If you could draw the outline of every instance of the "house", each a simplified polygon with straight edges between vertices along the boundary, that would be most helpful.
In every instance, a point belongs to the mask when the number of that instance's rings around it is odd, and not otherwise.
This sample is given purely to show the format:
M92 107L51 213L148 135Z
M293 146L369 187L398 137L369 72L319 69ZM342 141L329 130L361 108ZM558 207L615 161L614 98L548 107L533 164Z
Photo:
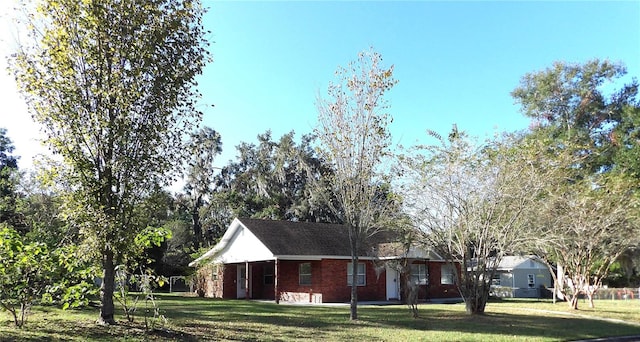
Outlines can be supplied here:
M348 228L344 225L236 218L230 225L219 243L210 250L192 262L190 266L199 268L198 277L202 294L208 297L225 298L246 298L293 302L348 302L350 298L352 270ZM456 268L434 253L413 248L400 255L380 254L385 250L398 250L389 235L380 233L369 239L374 242L359 252L359 262L355 270L357 274L358 297L359 301L376 301L401 300L403 287L402 280L411 281L418 288L418 300L460 298L454 283Z
M501 297L534 298L539 298L544 296L543 290L552 286L552 278L547 265L535 256L504 256L496 269L496 272L492 280L492 291L496 296Z

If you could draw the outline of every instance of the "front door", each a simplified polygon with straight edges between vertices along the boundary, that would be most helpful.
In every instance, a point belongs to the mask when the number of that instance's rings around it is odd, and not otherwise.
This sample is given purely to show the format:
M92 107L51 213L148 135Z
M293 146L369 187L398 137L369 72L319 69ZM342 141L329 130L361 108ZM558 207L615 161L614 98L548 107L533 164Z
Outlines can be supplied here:
M392 268L386 266L386 296L387 300L400 300L399 287L399 272Z
M237 298L245 298L246 296L246 268L244 264L242 265L237 265L237 294Z

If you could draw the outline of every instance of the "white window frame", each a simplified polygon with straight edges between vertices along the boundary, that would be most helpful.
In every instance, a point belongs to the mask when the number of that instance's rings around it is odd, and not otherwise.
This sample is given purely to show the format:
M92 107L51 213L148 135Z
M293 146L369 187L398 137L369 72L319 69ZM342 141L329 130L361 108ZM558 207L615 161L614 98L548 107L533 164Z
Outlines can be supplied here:
M366 286L366 267L365 263L359 262L357 266L358 266L357 273L357 286ZM352 277L353 271L352 262L347 263L347 284L348 286L352 286Z
M416 285L427 285L428 283L428 272L426 266L426 264L422 263L415 263L417 264L412 264L410 265L411 277L411 282Z
M446 264L441 265L441 278L440 283L443 285L454 285L455 283L455 267L452 265L448 264L444 263Z
M535 275L533 274L529 274L527 275L528 279L528 286L531 288L535 287Z
M299 266L299 285L311 285L312 281L312 269L311 264L310 262L306 262L304 263L300 263ZM308 266L308 270L307 270L303 268L307 268Z

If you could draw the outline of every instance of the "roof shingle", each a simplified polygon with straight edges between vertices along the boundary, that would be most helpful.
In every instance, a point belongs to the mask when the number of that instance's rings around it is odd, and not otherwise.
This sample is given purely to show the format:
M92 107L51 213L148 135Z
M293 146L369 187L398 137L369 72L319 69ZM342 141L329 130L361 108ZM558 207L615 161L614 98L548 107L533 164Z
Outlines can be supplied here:
M344 225L320 223L264 220L259 219L239 218L240 222L250 231L275 255L327 256L351 256L348 227ZM377 233L370 240L374 245L383 240L389 240L388 234ZM360 252L360 256L370 255L371 248L363 247Z

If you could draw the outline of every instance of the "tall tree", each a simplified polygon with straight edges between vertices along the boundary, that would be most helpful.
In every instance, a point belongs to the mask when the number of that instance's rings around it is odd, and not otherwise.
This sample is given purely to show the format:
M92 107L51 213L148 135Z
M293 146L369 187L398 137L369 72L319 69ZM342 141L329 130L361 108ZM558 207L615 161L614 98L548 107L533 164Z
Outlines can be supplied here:
M81 225L81 233L87 243L92 244L103 270L100 293L101 307L98 323L114 324L114 306L113 299L115 266L124 261L134 238L143 227L135 208L156 184L168 184L182 156L183 136L199 122L202 114L194 107L197 96L195 77L201 73L207 59L205 35L201 22L203 11L199 2L186 0L130 1L106 0L102 1L42 0L30 18L35 18L32 34L36 41L18 52L14 65L15 76L35 120L40 123L47 136L46 141L52 151L63 159L63 168L58 171L75 191L64 199L67 215Z
M213 164L216 156L222 152L222 145L221 138L218 132L208 127L203 127L192 136L190 144L191 156L187 170L187 178L184 190L189 194L193 233L193 243L195 250L199 249L203 239L202 224L200 216L200 212L207 198L213 194L213 188L216 169Z
M607 61L593 60L582 64L572 64L557 62L550 68L525 75L512 95L522 106L522 112L534 120L529 139L539 141L543 146L534 147L538 155L545 158L539 167L550 172L560 172L552 182L539 207L540 211L534 217L535 227L547 231L537 231L534 241L538 241L538 252L557 264L559 271L556 283L564 295L565 284L572 288L573 296L570 304L577 309L576 296L581 293L592 296L615 259L622 252L619 248L630 248L639 242L627 231L636 229L634 221L629 215L637 210L627 206L635 201L640 171L637 159L640 149L637 137L640 120L637 81L621 85L621 79L626 73L625 66ZM627 245L620 242L611 232L626 237ZM553 242L546 241L549 236L554 236ZM605 264L607 269L600 269Z
M326 98L318 96L317 103L319 125L316 132L320 142L321 155L333 169L333 173L324 175L324 184L337 200L331 206L335 214L349 229L352 266L350 316L352 320L357 319L357 271L360 249L369 238L383 227L382 223L389 213L385 205L391 202L379 200L379 187L390 180L382 173L381 164L388 155L391 141L388 125L392 119L386 111L388 107L384 96L397 82L393 77L393 66L388 68L382 67L382 56L371 48L370 50L359 53L357 60L345 67L339 67L336 72L337 80L329 84Z

